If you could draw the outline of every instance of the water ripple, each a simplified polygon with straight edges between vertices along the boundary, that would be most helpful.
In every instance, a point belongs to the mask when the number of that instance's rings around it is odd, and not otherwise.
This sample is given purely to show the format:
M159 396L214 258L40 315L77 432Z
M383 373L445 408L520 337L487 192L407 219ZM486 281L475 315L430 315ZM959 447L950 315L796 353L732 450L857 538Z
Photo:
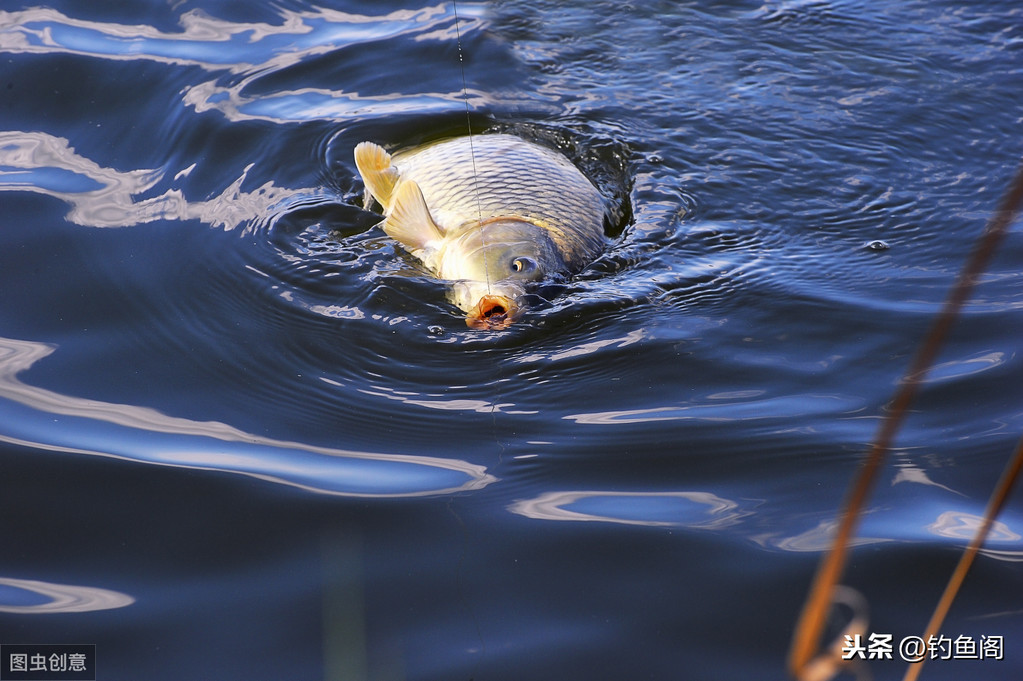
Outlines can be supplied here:
M310 85L310 75L319 72L316 61L325 57L335 65L349 62L343 56L347 50L383 50L397 38L424 44L451 43L455 37L454 18L449 2L416 9L402 9L369 16L313 6L299 11L279 8L279 23L235 22L216 18L196 9L183 13L179 20L181 31L165 32L148 25L129 25L82 20L45 7L15 12L0 12L0 52L74 55L116 60L145 60L178 67L195 67L213 75L214 79L192 83L182 88L181 102L199 113L214 109L230 120L264 120L278 123L329 118L344 121L354 116L457 110L467 97L475 109L491 102L487 92L477 88L424 90L415 95L388 89L387 79L366 79L363 84L376 93L339 89L337 83L354 80L350 64L344 78L326 78L321 86ZM472 40L482 34L482 4L462 3L459 7L459 30L464 40Z
M308 54L328 51L333 45L394 38L410 30L429 33L449 10L442 4L417 10L398 10L379 16L361 15L317 7L302 11L280 8L281 24L229 21L213 17L200 10L186 11L179 19L181 31L163 32L151 26L108 23L77 19L48 8L35 8L14 12L0 12L0 50L15 53L64 53L112 59L147 59L166 63L196 65L209 70L231 67L236 70L265 71L268 63L293 63ZM462 17L476 19L472 3L466 3Z
M245 233L260 225L272 208L300 194L294 190L279 188L269 181L251 192L240 189L252 164L219 195L205 201L189 201L178 188L168 189L158 196L143 197L164 178L164 171L157 169L120 171L102 166L76 152L67 139L39 132L17 131L0 131L0 191L30 191L60 199L71 207L66 219L77 225L102 228L127 227L163 220L197 220L214 227L229 230L239 228ZM190 172L186 169L177 174L176 180Z
M120 608L133 604L136 600L132 597L115 591L93 587L58 584L43 581L0 577L0 587L8 588L0 591L0 612L16 614L34 614L77 613Z
M694 491L642 492L607 491L588 490L545 493L536 498L517 501L509 507L508 511L534 519L585 522L599 522L656 527L684 527L694 529L722 529L736 524L751 512L740 508L738 503L707 492Z
M18 375L55 351L51 345L0 337L0 397L8 402L4 409L8 425L0 440L16 445L77 454L113 457L147 463L234 473L319 493L361 497L393 497L435 495L478 489L496 480L484 467L459 460L438 457L362 452L276 440L241 431L224 423L209 421L202 422L170 416L149 408L74 397L32 386L19 380Z
M640 409L622 410L565 415L565 419L584 424L603 425L650 423L665 421L746 421L764 419L780 419L802 417L817 413L831 414L852 412L863 407L858 400L839 395L799 394L753 400L739 399L729 399L710 404L648 407Z

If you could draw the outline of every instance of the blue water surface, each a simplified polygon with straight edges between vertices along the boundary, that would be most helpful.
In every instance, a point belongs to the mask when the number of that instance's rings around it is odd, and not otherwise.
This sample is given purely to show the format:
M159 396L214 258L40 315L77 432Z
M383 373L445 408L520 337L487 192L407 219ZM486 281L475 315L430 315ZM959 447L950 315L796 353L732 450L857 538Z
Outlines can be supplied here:
M98 679L504 680L543 679L783 679L791 632L850 485L897 385L1023 159L1023 9L1008 1L575 2L214 2L6 3L0 13L0 588L0 643L97 644ZM899 639L921 632L1023 429L1023 241L1017 221L977 283L898 435L868 504L844 579L869 603L869 630ZM512 133L559 150L593 180L608 201L607 250L505 331L470 330L437 282L375 226L380 217L365 210L351 149L365 139L395 148L473 131ZM1023 672L1023 508L1013 497L995 526L941 632L950 637L1004 636L1004 659L929 661L923 679L1016 678ZM899 660L869 662L874 679L901 679Z

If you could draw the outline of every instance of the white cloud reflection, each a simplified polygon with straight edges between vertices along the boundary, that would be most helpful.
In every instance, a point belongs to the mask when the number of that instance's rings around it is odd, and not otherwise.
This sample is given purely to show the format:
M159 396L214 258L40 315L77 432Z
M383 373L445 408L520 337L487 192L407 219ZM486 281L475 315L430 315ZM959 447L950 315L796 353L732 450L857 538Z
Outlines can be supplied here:
M455 398L439 393L422 394L417 392L407 391L402 391L383 386L373 386L369 388L359 388L359 392L369 395L429 409L445 411L471 411L479 413L493 413L500 412L508 414L527 415L539 413L534 410L520 410L514 409L514 403L501 403L469 398Z
M968 541L972 539L983 522L983 516L957 511L947 511L940 514L936 520L925 528L937 536ZM1017 542L1022 539L1021 535L1011 530L1004 522L994 520L986 541L991 542Z
M150 408L70 396L26 384L17 375L55 351L52 345L0 337L0 396L5 432L0 433L0 442L44 450L118 458L138 462L239 474L319 493L359 497L408 497L452 493L482 488L496 480L483 466L440 457L363 452L272 439L243 431L221 422L193 420L171 416Z
M198 66L207 70L264 71L272 65L278 67L300 62L305 56L332 51L340 45L393 38L411 31L431 32L449 11L446 2L434 6L411 10L401 9L376 16L362 15L318 7L298 11L279 8L280 24L220 20L198 9L185 12L179 19L180 31L166 32L147 25L130 25L76 19L56 10L40 7L11 12L0 11L0 52L53 54L62 53L118 60L150 60L169 64ZM461 27L463 32L478 24L479 4L466 2L460 9L460 17L467 20Z
M0 586L29 593L32 600L46 599L38 603L6 603L0 598L0 612L16 614L34 614L77 613L120 608L130 605L136 601L133 597L114 591L93 587L58 584L41 581L0 577Z
M179 18L180 31L162 31L149 25L130 25L77 19L47 7L0 13L0 53L69 54L121 61L147 60L179 67L197 67L214 78L186 85L182 90L182 102L198 111L217 110L231 120L264 120L278 122L324 119L346 120L355 115L364 116L405 111L427 113L465 106L464 96L475 109L490 101L487 93L471 88L440 92L359 94L340 87L278 90L268 94L247 96L244 91L266 76L344 48L391 40L455 42L450 2L421 8L393 10L374 16L316 7L297 10L278 8L280 23L227 21L190 9ZM463 39L483 28L483 3L459 4L459 31Z
M859 402L844 395L797 394L750 400L744 399L729 403L725 409L719 404L703 404L651 407L639 409L596 412L565 415L564 419L590 425L611 425L649 423L668 421L694 421L717 422L747 421L784 418L793 414L804 415L821 412L825 410L849 413L861 407Z
M206 201L188 202L179 189L170 189L156 197L140 198L163 178L163 172L155 169L143 169L124 172L104 167L76 153L67 139L39 132L0 131L0 191L30 191L60 199L71 207L66 219L75 224L92 227L128 227L160 220L198 220L213 227L229 230L239 227L250 228L282 204L295 197L309 198L311 192L280 188L269 182L250 192L241 191L241 187L252 164L219 195Z
M585 522L599 522L656 527L684 527L694 529L721 529L735 524L751 512L740 509L736 502L722 498L708 492L690 491L650 492L600 491L598 490L550 492L532 499L520 500L509 506L511 512L534 519Z
M831 519L822 521L812 528L803 532L789 536L773 531L751 537L754 542L766 548L775 548L792 552L824 552L832 547L838 526L838 520ZM880 537L856 536L849 542L850 546L859 546L896 541L893 539Z
M861 533L850 541L851 547L887 543L932 543L936 537L963 549L974 537L983 520L982 516L961 511L951 510L938 511L938 516L934 517L935 505L927 503L918 503L909 507L883 512L875 508L864 514ZM794 552L823 552L832 548L839 521L833 518L821 521L812 528L794 535L773 530L751 536L752 541L764 547ZM1012 562L1023 562L1023 550L1020 545L1021 535L1010 528L1007 522L995 521L980 553L992 558Z
M632 331L621 337L587 342L573 347L552 352L535 353L526 355L515 360L524 363L551 361L557 361L590 355L608 347L615 347L620 348L635 344L645 339L648 335L646 331L640 329Z

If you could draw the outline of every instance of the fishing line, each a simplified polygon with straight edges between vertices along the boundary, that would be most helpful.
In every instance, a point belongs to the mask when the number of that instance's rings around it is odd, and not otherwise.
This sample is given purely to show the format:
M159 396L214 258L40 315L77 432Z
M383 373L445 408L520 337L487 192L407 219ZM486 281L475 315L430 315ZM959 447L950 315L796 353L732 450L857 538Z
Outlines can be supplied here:
M457 46L462 82L462 91L466 114L466 122L473 178L473 187L476 200L478 221L483 253L485 276L488 294L492 294L492 283L490 278L485 235L483 224L482 209L478 183L478 176L473 143L470 109L467 92L467 85L464 60L459 27L459 19L456 0L452 0L452 4L455 24ZM491 400L490 412L493 428L494 439L500 451L504 452L504 446L497 437L496 414L497 403L500 396L497 392L497 382L495 382L495 398Z
M469 102L467 92L467 84L465 72L465 66L460 34L457 2L453 0L452 2L456 35L456 39L462 83L462 92L466 115L466 122L473 178L473 187L476 200L481 243L483 248L484 266L488 294L492 293L490 280L485 237L483 226L482 210L478 184L478 177L474 150Z
M485 276L488 295L492 293L492 289L488 266L485 234L483 227L482 209L479 190L477 167L473 142L470 107L468 97L464 57L461 40L457 2L452 0L458 56L462 82L462 91L466 117L466 124L473 180L473 191L476 199L477 215L483 252ZM479 668L487 654L486 642L474 607L464 590L461 595L471 616L476 635L480 643L480 656L475 663L474 672L478 672ZM467 547L470 538L468 528L453 507L453 500L449 499L447 506L449 511L456 519L461 527L463 538L463 549L459 557L457 570L459 581L462 577L462 570L466 561ZM494 381L494 397L490 402L490 414L493 438L501 452L504 448L497 436L496 411L498 399L498 381Z

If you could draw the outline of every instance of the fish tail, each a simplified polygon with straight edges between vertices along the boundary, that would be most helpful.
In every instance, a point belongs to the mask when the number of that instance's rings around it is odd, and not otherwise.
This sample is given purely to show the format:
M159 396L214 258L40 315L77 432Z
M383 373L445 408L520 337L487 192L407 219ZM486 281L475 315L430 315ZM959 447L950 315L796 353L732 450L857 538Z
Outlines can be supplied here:
M367 209L369 197L375 198L386 211L390 207L395 186L398 179L397 169L391 163L391 156L380 146L372 142L364 141L356 146L354 152L356 165L366 187L367 197Z

